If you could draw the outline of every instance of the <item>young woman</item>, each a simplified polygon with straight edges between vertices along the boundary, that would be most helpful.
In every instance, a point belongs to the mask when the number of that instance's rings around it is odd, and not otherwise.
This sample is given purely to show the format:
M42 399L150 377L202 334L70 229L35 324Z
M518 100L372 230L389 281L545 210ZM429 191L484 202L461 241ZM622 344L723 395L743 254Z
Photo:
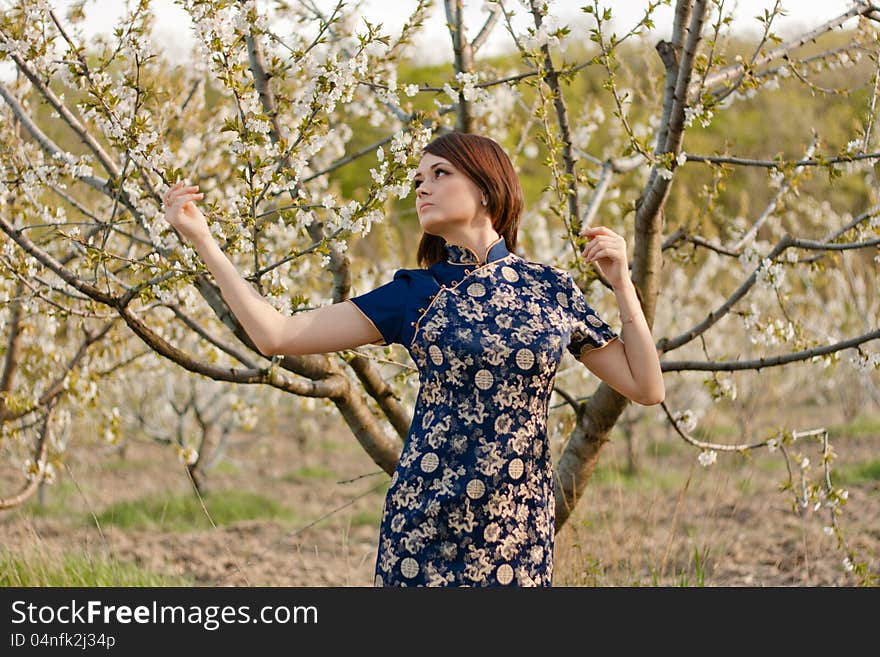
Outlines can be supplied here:
M448 133L426 145L415 176L416 208L423 232L417 255L420 269L398 269L389 283L345 301L285 318L241 278L210 235L205 218L193 202L202 198L197 186L174 185L165 198L167 220L194 245L216 279L228 304L264 355L325 353L368 344L402 344L418 367L420 386L409 434L385 498L374 580L376 586L550 586L552 580L555 506L550 449L546 425L549 398L564 348L619 393L645 406L663 401L665 390L657 351L628 273L625 239L603 226L583 229L591 239L581 255L595 264L613 287L623 320L620 336L592 310L569 272L521 257L515 252L523 192L508 156L494 140L473 134Z

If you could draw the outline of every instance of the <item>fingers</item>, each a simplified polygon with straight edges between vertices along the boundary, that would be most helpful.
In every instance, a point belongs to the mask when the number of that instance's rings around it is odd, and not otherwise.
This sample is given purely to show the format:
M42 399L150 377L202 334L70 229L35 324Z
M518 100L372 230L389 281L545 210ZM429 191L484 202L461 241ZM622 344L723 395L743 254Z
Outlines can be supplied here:
M204 196L200 193L195 193L199 189L199 185L184 185L181 181L173 185L166 193L163 198L163 203L166 205L171 205L181 198L181 195L192 196ZM189 200L195 200L194 198Z
M600 248L589 254L584 256L587 262L591 262L605 258L613 258L616 253L614 250L606 248Z
M602 246L609 246L613 244L613 240L606 236L600 236L596 237L593 237L585 248L583 252L585 253L590 250L598 248Z
M199 193L197 194L187 194L175 196L163 205L166 212L171 213L176 212L191 202L201 201L204 197L204 193Z
M601 226L587 226L583 227L578 235L590 237L595 236L601 234L612 236L617 235L615 232L605 226L599 225Z
M583 251L581 255L589 262L604 257L610 258L618 254L624 253L620 239L602 235L593 239Z
M194 192L199 189L199 185L193 185L189 186L176 186L170 189L166 195L166 198L170 198L178 194L183 193L190 193Z
M180 194L174 198L174 204L184 199L184 202L192 200L196 200L201 198L205 195L200 192L198 193L194 193Z
M179 194L173 197L166 202L167 206L183 205L187 202L191 201L200 200L205 195L200 192L198 193L193 193Z

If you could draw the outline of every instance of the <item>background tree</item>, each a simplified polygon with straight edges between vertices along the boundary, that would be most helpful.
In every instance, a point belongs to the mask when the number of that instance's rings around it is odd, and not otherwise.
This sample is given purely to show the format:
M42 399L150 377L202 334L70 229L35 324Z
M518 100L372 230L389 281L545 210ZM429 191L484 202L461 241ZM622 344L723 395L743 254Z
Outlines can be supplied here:
M667 1L648 1L636 26L614 26L612 10L595 0L584 5L588 26L560 25L549 2L489 1L481 28L468 30L461 0L443 1L451 38L451 66L421 67L410 46L433 3L421 0L395 39L340 2L327 12L307 1L265 9L252 2L182 0L198 39L192 62L170 63L147 40L155 19L148 0L139 0L112 37L86 50L81 3L62 19L44 2L14 2L0 19L0 58L13 63L19 77L0 86L5 121L0 128L0 215L7 291L16 279L30 282L23 295L41 314L90 331L113 315L123 333L176 366L216 381L269 386L277 391L322 400L336 410L374 462L390 475L407 434L415 391L414 369L400 346L368 347L329 355L263 357L240 326L195 254L160 218L161 193L182 175L201 184L212 232L246 279L284 315L335 302L384 283L394 267L411 266L419 229L408 198L417 155L433 134L454 128L489 134L508 148L524 180L528 204L521 229L525 257L570 269L603 315L614 317L601 277L578 258L582 224L606 224L632 241L631 272L670 381L663 419L699 452L700 464L711 465L718 453L777 448L786 459L796 510L825 508L851 571L864 580L870 575L846 542L837 520L847 492L833 484L829 467L834 454L824 427L743 425L743 435L729 443L693 433L707 407L733 413L742 388L752 397L773 386L821 406L833 394L877 402L877 292L876 110L879 83L877 6L860 0L836 18L785 41L773 32L782 4L772 1L759 19L763 33L754 43L736 40L726 0L677 0L671 32L655 43L648 40L654 14ZM555 386L563 405L555 409L557 529L573 511L628 401L605 384L593 385L585 368L566 357ZM492 58L479 56L489 32L506 28L516 54ZM814 476L803 437L815 437L823 472ZM514 28L514 12L527 12L532 24L524 33ZM352 268L351 245L365 250L369 263ZM103 366L128 360L122 352L103 355ZM48 305L62 299L74 312L58 313ZM2 313L8 328L15 305L7 303ZM277 30L283 18L297 29Z

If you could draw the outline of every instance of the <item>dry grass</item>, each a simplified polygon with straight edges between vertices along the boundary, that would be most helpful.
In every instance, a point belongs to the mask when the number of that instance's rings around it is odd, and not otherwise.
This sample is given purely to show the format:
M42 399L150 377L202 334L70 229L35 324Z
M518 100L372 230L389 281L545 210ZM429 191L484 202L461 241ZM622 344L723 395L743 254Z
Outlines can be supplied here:
M34 503L0 515L0 532L8 551L19 558L42 551L130 563L156 576L183 577L197 585L371 586L381 507L388 480L347 433L336 427L302 443L296 435L237 434L224 464L208 476L209 491L242 491L274 501L292 521L281 518L240 517L216 528L177 531L159 526L127 528L99 523L100 513L126 502L189 494L188 478L169 448L131 442L124 461L93 448L75 451L60 482L45 488L43 506ZM790 494L778 491L786 470L777 455L760 454L749 460L737 455L722 455L710 469L696 464L696 452L674 439L660 436L655 441L639 441L640 472L626 475L626 449L620 436L607 445L593 479L573 516L556 538L555 586L746 586L855 585L855 579L844 571L834 539L822 531L828 516L812 513L802 518L792 511ZM880 435L870 423L839 430L835 437L838 470L851 493L840 521L848 541L875 575L880 567L880 486L877 463ZM9 471L0 480L6 491L14 485Z

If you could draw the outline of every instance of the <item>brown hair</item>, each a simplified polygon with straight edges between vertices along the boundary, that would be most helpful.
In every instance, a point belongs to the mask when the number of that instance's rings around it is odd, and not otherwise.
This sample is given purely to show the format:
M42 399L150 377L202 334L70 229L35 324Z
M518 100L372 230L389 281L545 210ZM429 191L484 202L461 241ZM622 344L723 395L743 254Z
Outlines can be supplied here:
M466 175L480 188L487 198L487 210L495 230L504 239L508 250L512 253L516 250L520 216L523 205L523 194L519 179L507 154L499 144L490 138L470 133L450 132L433 140L424 147L423 152L445 158ZM417 251L417 262L426 268L445 259L445 241L442 237L423 232Z

